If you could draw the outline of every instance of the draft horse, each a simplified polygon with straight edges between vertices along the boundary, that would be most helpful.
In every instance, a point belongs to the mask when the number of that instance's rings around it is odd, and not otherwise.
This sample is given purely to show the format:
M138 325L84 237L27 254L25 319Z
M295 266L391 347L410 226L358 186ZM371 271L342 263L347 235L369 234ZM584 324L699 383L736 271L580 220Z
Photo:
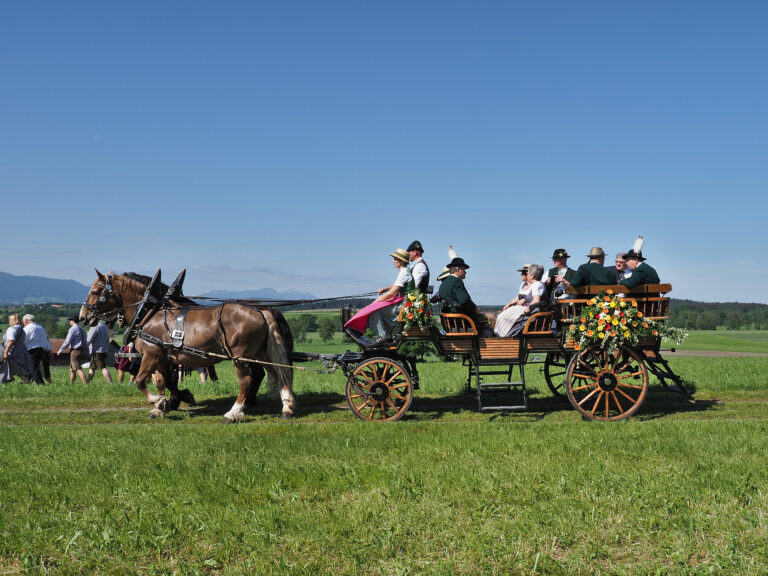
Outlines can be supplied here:
M154 404L150 417L161 416L179 405L165 399L165 385L174 392L176 384L169 379L169 364L181 364L194 368L210 366L226 359L232 359L240 388L235 404L224 416L226 423L242 419L247 398L254 383L257 389L265 370L270 385L278 388L282 404L282 418L292 417L296 402L292 389L293 371L287 356L294 346L290 330L282 314L274 309L233 302L212 306L201 306L186 298L176 297L161 302L133 322L134 316L146 299L145 294L150 281L148 277L135 274L103 274L96 269L97 276L80 312L80 317L87 320L95 316L111 325L121 316L134 327L136 350L142 354L141 366L135 380L137 386L148 402ZM183 346L174 346L174 328L179 315L183 315ZM159 395L152 394L147 387L147 382L155 372Z

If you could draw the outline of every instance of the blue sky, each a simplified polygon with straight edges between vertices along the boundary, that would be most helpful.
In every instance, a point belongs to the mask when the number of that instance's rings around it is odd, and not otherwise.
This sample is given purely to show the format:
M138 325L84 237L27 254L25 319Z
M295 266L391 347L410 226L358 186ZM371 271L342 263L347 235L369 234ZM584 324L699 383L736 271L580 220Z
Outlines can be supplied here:
M449 243L471 265L466 284L478 304L504 303L514 295L521 263L550 264L554 248L567 248L573 268L584 262L591 246L601 246L610 254L629 249L638 233L645 236L644 254L678 297L709 301L768 302L768 270L763 261L768 163L767 2L435 2L202 2L3 2L0 10L0 190L4 228L0 271L71 279L90 284L98 269L150 273L161 267L166 278L187 267L186 293L271 287L330 297L370 292L394 281L390 252L419 238L434 276L446 264Z

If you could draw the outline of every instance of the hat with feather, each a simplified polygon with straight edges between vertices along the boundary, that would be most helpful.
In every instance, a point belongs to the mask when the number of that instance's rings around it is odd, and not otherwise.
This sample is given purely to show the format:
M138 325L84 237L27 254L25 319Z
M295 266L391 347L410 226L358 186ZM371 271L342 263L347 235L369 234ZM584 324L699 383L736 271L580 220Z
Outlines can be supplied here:
M625 260L635 259L641 261L647 260L642 255L642 248L644 241L643 236L638 236L633 245L632 249L627 252L625 256Z
M449 268L445 266L441 271L437 278L437 281L442 281L450 275ZM455 250L452 245L449 245L449 251L448 249L449 258L452 261L457 258L457 254Z

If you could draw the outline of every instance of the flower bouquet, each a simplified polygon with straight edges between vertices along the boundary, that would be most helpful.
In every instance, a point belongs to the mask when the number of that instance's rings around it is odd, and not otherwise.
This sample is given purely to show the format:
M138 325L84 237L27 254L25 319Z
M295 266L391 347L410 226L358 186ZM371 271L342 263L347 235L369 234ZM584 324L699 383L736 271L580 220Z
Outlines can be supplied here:
M413 327L424 329L428 329L433 323L432 314L432 305L428 298L427 294L417 291L409 293L405 296L401 310L398 316L398 319L402 326L404 332Z
M613 353L624 345L637 346L642 340L660 336L666 339L674 339L679 345L687 335L686 331L666 326L660 322L646 318L638 308L636 300L615 297L609 289L589 300L587 304L575 318L569 329L569 333L575 342L575 349L580 350L591 345L597 345Z

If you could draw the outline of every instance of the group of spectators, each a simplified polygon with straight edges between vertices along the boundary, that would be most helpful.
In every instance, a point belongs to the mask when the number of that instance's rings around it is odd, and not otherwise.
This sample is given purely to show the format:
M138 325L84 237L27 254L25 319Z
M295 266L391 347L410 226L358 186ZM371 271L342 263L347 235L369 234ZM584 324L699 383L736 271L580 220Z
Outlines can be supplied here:
M537 264L526 264L518 270L522 276L522 281L514 299L507 303L496 317L480 314L464 283L469 265L450 248L448 256L452 258L436 279L441 282L437 295L432 298L432 302L440 302L442 312L465 314L472 318L481 336L511 337L520 333L532 309L543 302L552 302L566 297L566 287L575 286L623 285L629 287L641 284L656 284L660 282L658 275L642 255L642 237L639 237L631 250L616 255L614 266L605 266L606 255L602 247L593 247L587 256L588 261L574 270L568 267L569 253L563 248L556 249L552 254L553 267L545 274L545 268ZM425 292L429 283L429 269L423 259L424 248L419 241L413 241L407 250L398 249L391 254L398 276L392 285L378 290L379 296L375 301L358 312L345 324L345 328L364 332L367 328L377 334L376 343L389 340L396 321L400 303L408 292L414 290Z
M25 314L20 321L19 315L14 313L8 316L9 327L3 335L2 346L2 362L0 366L0 383L11 382L17 375L25 382L33 381L39 384L52 383L50 368L52 345L43 326L36 322L33 314ZM107 326L101 323L94 317L90 322L90 327L87 334L79 325L80 320L78 316L68 318L70 325L66 338L56 353L57 356L69 350L70 358L70 385L77 375L83 383L89 383L99 369L108 382L112 384L112 379L106 364L109 336ZM81 366L88 354L90 358L90 367L87 376L83 371Z

